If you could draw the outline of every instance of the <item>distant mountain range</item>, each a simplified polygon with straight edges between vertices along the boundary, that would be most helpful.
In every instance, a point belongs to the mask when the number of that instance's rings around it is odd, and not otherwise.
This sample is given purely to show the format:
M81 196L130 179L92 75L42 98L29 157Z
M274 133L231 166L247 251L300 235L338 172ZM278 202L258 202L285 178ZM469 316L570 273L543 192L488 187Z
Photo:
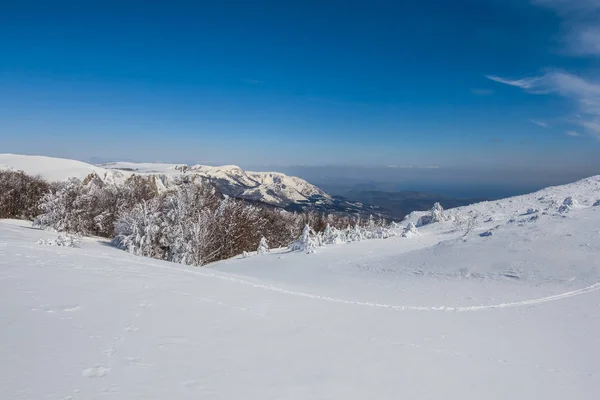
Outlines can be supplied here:
M38 175L49 181L63 181L73 177L83 180L93 178L99 179L103 182L118 185L134 175L146 176L153 179L158 191L164 191L182 179L207 182L215 186L222 194L235 198L264 203L291 211L312 210L322 212L333 212L366 215L372 214L388 216L388 212L380 207L350 201L338 196L331 196L324 191L302 179L275 172L255 172L245 171L235 165L217 166L152 163L115 162L98 165L94 165L74 160L41 156L33 156L9 154L0 154L0 169L21 170L31 175Z
M0 154L0 169L22 170L31 175L38 175L49 181L63 181L73 177L83 180L92 176L106 183L119 184L135 174L152 178L159 190L166 190L180 179L199 180L213 184L222 194L235 198L264 203L291 211L310 211L350 214L365 216L372 214L396 220L400 220L413 211L429 209L434 202L440 202L444 208L449 208L467 205L487 199L479 198L459 199L440 195L415 191L385 191L368 184L338 185L323 184L322 189L300 178L276 172L256 172L246 171L235 165L217 166L153 163L116 162L95 165L74 160L41 156L35 156L8 154Z

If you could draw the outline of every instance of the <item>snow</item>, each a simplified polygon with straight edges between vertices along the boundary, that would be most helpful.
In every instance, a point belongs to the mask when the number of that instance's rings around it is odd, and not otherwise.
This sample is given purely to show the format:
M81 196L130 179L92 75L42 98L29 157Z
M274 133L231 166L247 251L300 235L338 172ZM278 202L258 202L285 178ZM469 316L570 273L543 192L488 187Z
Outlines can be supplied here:
M317 195L330 200L330 196L313 185L299 178L271 172L247 172L234 165L217 166L195 165L190 167L182 164L118 162L108 163L96 166L79 161L41 156L34 156L7 154L0 154L0 169L21 170L30 175L39 175L49 181L65 181L73 177L83 180L91 174L95 173L102 181L118 184L123 182L134 174L153 177L160 191L166 190L178 178L184 175L209 179L216 182L219 187L224 188L220 185L230 186L241 190L237 197L258 200L275 205L306 201L310 196Z
M83 180L91 173L95 173L102 177L108 173L106 169L82 162L74 160L41 156L28 156L12 154L0 154L0 169L20 170L30 175L38 175L49 181L64 181L69 178L73 177Z
M591 206L600 196L600 176L528 195L451 210L448 215L478 215L478 225L466 234L450 220L422 226L416 235L318 247L313 254L278 249L259 255L252 253L197 269L135 256L95 238L83 238L77 248L38 245L38 241L56 238L55 233L34 229L25 221L0 220L0 383L2 398L31 399L280 399L528 399L595 399L600 388L600 256L600 208ZM557 212L567 196L577 200L579 206L566 213ZM537 208L536 219L524 215L529 208ZM419 219L416 212L404 224ZM494 236L480 237L481 233L491 231Z

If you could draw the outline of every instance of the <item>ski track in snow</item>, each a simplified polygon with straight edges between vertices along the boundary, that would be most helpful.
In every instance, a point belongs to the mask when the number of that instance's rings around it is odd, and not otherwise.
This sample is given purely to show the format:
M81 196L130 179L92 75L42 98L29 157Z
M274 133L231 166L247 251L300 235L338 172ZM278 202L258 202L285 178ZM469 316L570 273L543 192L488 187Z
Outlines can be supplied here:
M371 302L349 300L290 290L271 285L253 282L231 276L221 275L214 273L153 264L148 264L138 261L134 262L138 264L159 269L181 272L238 283L243 285L288 295L335 303L404 311L428 311L461 312L478 311L507 308L511 308L536 305L560 300L578 296L600 290L600 282L591 285L586 287L555 295L521 301L487 305L461 306L425 306L399 305Z
M251 282L233 277L201 272L199 271L185 270L164 266L152 265L157 268L180 270L190 273L213 278L230 281L258 288L289 295L344 304L363 306L388 309L408 311L452 311L456 312L479 311L493 309L507 308L541 304L577 296L592 292L600 289L600 281L587 287L564 293L540 298L514 302L489 305L463 306L459 307L447 306L419 306L397 305L359 301L355 301L336 298L301 292L292 291L274 286Z

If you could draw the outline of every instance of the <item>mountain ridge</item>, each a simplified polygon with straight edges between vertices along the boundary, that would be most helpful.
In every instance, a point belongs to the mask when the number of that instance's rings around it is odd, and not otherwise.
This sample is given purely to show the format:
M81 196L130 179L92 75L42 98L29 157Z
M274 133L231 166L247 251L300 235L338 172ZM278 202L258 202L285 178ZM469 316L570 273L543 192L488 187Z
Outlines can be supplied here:
M158 190L165 191L181 178L201 179L211 183L224 195L250 201L256 201L294 211L303 211L312 210L322 212L333 212L363 215L373 214L380 215L386 214L385 210L376 206L371 206L330 195L316 186L303 179L277 172L264 172L246 171L235 165L216 166L158 163L113 162L96 165L69 159L34 155L0 154L0 169L21 170L30 175L38 175L49 181L64 181L73 177L82 180L89 179L93 175L103 182L118 185L134 175L149 177L153 178Z

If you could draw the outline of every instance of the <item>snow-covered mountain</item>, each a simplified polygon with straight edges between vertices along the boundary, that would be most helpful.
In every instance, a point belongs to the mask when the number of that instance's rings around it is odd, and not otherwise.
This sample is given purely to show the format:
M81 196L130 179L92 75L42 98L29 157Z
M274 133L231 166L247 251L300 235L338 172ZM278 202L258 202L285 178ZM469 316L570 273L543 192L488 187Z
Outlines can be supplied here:
M3 398L210 399L341 399L498 399L593 400L600 391L600 306L600 176L530 194L441 212L438 222L419 227L410 235L319 247L314 255L277 249L263 255L249 254L197 269L132 255L92 238L83 238L77 248L55 246L71 243L51 232L36 230L26 221L0 220L0 360L0 392ZM408 222L416 222L427 213L412 213L397 231L400 235Z
M21 170L32 175L39 175L50 181L61 181L73 177L85 179L92 175L97 176L101 181L119 184L134 174L153 177L159 188L168 188L177 178L188 177L199 179L204 179L212 183L223 193L233 197L263 202L273 205L280 206L317 202L332 203L332 198L326 193L315 186L299 178L273 172L247 172L236 166L224 166L216 167L201 165L190 166L179 164L145 163L115 162L96 166L79 161L41 156L31 156L7 154L0 154L0 169L10 169Z

